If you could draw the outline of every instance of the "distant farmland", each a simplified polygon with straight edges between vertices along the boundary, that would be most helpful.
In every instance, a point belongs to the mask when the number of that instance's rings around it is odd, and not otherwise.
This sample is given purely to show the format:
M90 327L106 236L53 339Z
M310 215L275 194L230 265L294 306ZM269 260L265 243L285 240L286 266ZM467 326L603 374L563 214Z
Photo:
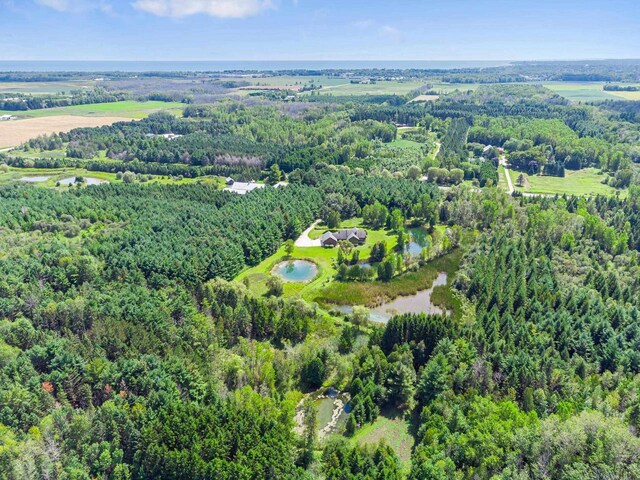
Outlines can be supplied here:
M106 117L56 116L48 116L46 117L0 122L0 148L12 147L17 146L27 141L40 135L61 132L67 132L75 128L86 127L95 127L113 124L113 123L127 120L126 118L116 117Z
M175 102L147 101L149 102L126 101L120 102L89 104L73 106L23 111L4 111L0 110L0 115L7 114L18 116L20 118L30 118L56 116L108 117L119 117L131 119L139 119L144 118L152 113L166 110L177 114L181 114L185 106L184 104Z

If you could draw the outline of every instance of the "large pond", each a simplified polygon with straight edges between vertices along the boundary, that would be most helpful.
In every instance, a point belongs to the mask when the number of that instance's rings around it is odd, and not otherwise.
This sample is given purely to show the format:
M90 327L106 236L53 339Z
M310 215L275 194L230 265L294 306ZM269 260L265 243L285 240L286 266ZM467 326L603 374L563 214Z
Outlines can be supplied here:
M273 270L273 274L280 276L284 281L289 282L302 283L311 281L318 274L318 269L317 265L311 262L303 260L296 260L294 261L287 261L279 263Z
M410 296L398 297L392 301L370 310L370 320L379 323L386 323L395 315L414 313L439 314L449 315L451 312L445 311L431 302L431 296L435 287L447 285L447 273L439 273L431 288L421 291L414 295ZM350 314L354 311L352 306L340 306L336 309L345 314Z
M19 179L19 181L31 183L37 183L44 182L51 178L52 177L46 176L32 176L28 177L23 177Z
M83 177L85 184L89 186L94 185L99 185L103 184L108 183L108 181L90 177ZM64 179L57 181L60 185L72 185L78 182L77 176Z
M405 251L414 257L419 256L424 248L430 245L430 235L426 228L422 227L415 228L409 228L405 230L410 237L410 241L405 247Z

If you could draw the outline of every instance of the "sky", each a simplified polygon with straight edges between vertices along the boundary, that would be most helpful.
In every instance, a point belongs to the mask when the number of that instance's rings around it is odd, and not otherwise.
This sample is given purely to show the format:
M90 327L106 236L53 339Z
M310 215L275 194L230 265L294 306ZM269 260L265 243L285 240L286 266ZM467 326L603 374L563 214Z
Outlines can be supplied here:
M0 0L0 60L168 60L526 60L640 58L640 0L175 0Z

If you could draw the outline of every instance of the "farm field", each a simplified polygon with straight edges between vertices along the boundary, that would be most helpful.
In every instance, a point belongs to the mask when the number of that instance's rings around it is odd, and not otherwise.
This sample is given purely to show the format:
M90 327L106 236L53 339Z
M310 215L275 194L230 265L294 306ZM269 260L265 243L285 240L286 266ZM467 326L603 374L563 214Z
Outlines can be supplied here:
M39 95L54 94L87 88L95 86L95 81L82 80L84 81L43 82L0 82L0 94L15 93Z
M0 122L0 148L12 147L20 145L28 140L41 135L63 132L67 132L76 128L85 127L94 127L110 125L116 122L127 120L127 118L112 116L88 117L65 115L54 115L35 118L29 118L18 120Z
M609 92L605 92L607 93L615 96L625 100L632 100L636 101L640 100L640 91L611 91Z
M128 119L142 119L152 113L165 110L175 113L181 113L185 105L181 103L175 102L147 101L149 102L126 101L120 102L102 103L34 110L22 112L4 111L0 110L0 115L10 114L16 116L20 119L25 118L35 118L57 116L103 117L118 117Z
M577 102L585 102L620 99L620 96L616 93L629 93L627 92L607 92L603 91L604 82L549 82L543 84L543 86L572 101Z
M342 85L325 86L320 90L320 94L329 94L337 96L352 95L389 95L394 94L403 95L420 88L425 85L425 81L381 81L371 84L352 84L344 80Z
M524 174L528 184L524 187L517 186L517 180L521 172L509 170L516 191L526 193L545 194L552 195L556 194L579 195L591 196L600 194L605 195L614 195L621 191L601 183L605 176L598 173L598 169L594 168L589 168L576 171L566 170L565 177L541 176Z

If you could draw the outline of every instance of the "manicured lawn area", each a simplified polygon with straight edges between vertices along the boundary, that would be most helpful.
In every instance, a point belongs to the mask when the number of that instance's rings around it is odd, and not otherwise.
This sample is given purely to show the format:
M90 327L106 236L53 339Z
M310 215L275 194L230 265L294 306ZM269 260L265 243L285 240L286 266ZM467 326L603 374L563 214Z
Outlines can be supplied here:
M0 115L9 114L17 116L20 118L33 118L62 115L99 117L101 116L131 118L141 119L152 113L164 110L177 114L181 114L185 106L183 103L173 102L150 101L146 102L127 101L122 102L102 103L45 109L33 110L22 112L10 112L0 110Z
M415 440L410 431L410 425L409 421L405 419L401 413L393 410L383 411L373 424L366 424L356 431L355 435L351 438L351 442L363 445L371 444L376 445L382 440L393 449L400 459L403 467L407 472L410 468L411 455Z
M509 170L516 191L522 192L553 195L555 194L582 195L595 195L599 194L608 195L615 195L619 190L601 183L607 175L599 174L599 170L594 167L575 171L570 170L566 170L564 177L541 176L524 174L530 186L520 187L516 184L521 172Z
M246 269L237 278L238 282L248 278L250 291L259 296L267 293L266 282L274 267L279 263L286 260L308 260L318 265L318 274L310 283L284 283L284 296L294 296L298 295L308 300L313 300L324 287L332 282L336 272L334 265L338 255L338 248L330 249L319 247L295 247L291 257L286 257L284 245L273 255L254 267ZM381 241L385 241L390 249L397 244L396 237L383 230L376 230L366 229L368 233L367 243L363 246L356 249L360 251L360 257L363 262L369 257L372 246ZM342 222L341 228L362 227L362 219L356 218ZM310 237L317 240L327 229L326 227L318 227L311 232Z
M404 148L419 149L425 146L422 144L414 141L401 138L399 138L388 144L387 145L391 147Z
M235 280L240 281L248 281L249 289L256 295L263 295L267 292L266 282L275 266L285 260L307 260L316 264L319 272L314 279L307 283L284 283L284 297L298 296L329 308L333 305L363 305L371 307L400 296L408 296L431 287L440 272L446 272L448 276L447 286L435 288L433 295L433 303L450 311L457 317L460 310L459 302L452 294L451 287L460 264L465 247L471 240L472 236L471 232L465 232L461 241L462 247L430 262L416 271L404 273L387 282L376 281L364 282L340 282L335 280L336 271L335 266L339 249L327 249L320 247L295 247L291 256L287 258L284 245L273 255L254 267L245 269ZM378 242L386 242L389 250L397 245L397 238L384 230L373 230L367 229L368 237L366 244L359 248L361 261L367 261L370 255L371 247ZM341 228L362 227L362 219L357 218L342 222ZM319 238L327 228L323 226L319 226L310 233L310 238ZM441 235L445 229L444 225L435 227Z

